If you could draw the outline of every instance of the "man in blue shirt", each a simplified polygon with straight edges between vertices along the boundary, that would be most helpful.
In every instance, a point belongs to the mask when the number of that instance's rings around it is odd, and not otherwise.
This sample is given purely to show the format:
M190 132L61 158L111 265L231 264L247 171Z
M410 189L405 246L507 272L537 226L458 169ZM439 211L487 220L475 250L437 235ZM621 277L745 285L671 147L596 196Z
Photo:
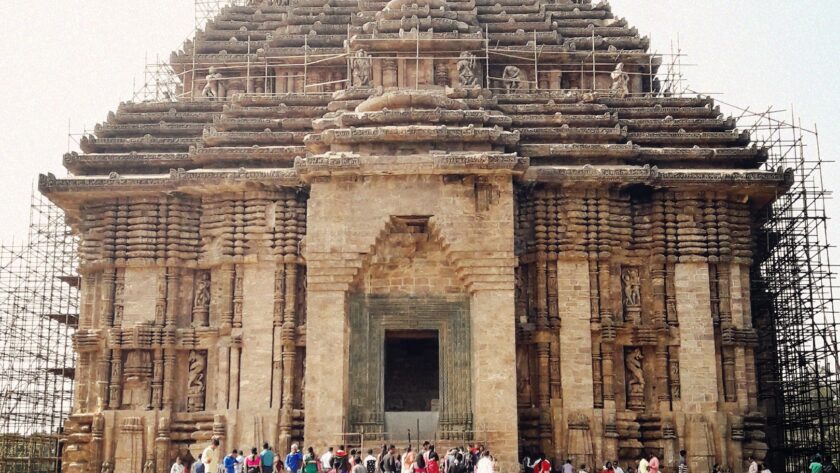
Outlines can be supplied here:
M237 457L238 451L234 449L231 453L224 458L224 467L226 473L235 473L236 466L237 462Z
M285 468L287 472L294 473L299 473L302 462L302 455L299 449L297 444L292 444L291 448L291 452L286 456L285 463Z
M263 473L272 473L274 462L274 454L267 442L263 446L263 450L260 454Z

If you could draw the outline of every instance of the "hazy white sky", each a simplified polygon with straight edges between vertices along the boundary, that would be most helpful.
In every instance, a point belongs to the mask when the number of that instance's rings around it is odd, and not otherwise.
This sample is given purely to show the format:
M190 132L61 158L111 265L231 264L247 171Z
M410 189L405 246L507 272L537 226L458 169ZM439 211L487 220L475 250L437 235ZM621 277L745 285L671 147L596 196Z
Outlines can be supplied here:
M194 21L193 0L63 0L45 3L28 0L0 0L0 128L2 171L0 175L3 203L0 207L0 241L19 240L26 232L30 189L36 184L38 172L50 171L62 176L61 155L68 150L68 129L76 134L102 120L122 100L131 99L135 86L140 86L145 59L165 58L191 34ZM652 49L665 52L678 37L684 53L689 54L683 72L693 89L710 93L724 93L719 97L727 102L763 109L772 104L789 110L792 103L804 124L819 123L824 159L834 159L840 149L840 65L840 2L833 0L792 1L788 0L657 0L612 0L613 11L652 38ZM840 181L840 165L829 164L829 184L836 190ZM833 242L840 242L840 229L833 223ZM834 214L840 219L840 205L833 203Z

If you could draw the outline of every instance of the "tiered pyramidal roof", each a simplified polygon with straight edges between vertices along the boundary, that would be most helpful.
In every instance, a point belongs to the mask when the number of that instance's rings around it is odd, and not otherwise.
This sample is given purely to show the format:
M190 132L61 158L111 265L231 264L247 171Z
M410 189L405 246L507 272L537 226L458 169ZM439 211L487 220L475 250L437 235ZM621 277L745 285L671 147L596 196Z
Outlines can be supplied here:
M92 191L142 193L183 188L203 179L258 181L286 186L304 184L316 161L322 172L334 173L377 157L391 156L395 167L412 155L436 156L433 167L444 168L443 161L468 166L513 166L525 181L560 181L568 179L618 179L656 184L676 179L687 185L710 179L755 187L758 201L771 198L786 179L783 174L756 171L766 156L709 98L672 96L658 77L659 58L647 52L649 41L612 12L607 2L519 0L292 0L284 2L262 0L226 8L178 52L172 54L171 63L184 85L177 101L124 103L80 143L82 152L67 154L63 163L76 177L65 179L43 176L40 188L55 199L66 201L72 217L80 185Z

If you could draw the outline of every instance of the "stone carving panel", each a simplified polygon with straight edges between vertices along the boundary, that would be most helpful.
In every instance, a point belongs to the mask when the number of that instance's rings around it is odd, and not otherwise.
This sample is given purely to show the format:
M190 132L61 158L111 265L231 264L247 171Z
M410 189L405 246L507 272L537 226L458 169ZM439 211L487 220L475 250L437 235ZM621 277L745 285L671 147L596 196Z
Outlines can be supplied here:
M187 388L187 411L192 412L203 411L205 407L206 387L206 379L207 357L206 352L194 350L189 353Z
M644 357L640 348L636 347L627 347L625 350L625 360L627 391L627 408L633 410L638 410L643 411L645 407L645 379L643 365Z

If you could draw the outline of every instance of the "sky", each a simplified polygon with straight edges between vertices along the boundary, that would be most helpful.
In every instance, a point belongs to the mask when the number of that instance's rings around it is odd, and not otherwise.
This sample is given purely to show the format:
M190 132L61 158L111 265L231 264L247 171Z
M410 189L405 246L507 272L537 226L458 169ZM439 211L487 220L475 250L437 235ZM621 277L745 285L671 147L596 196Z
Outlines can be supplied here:
M2 203L0 207L0 242L19 241L26 235L29 197L40 172L66 173L60 163L65 151L79 149L67 134L91 129L122 101L129 100L142 83L144 64L166 58L194 31L194 0L63 0L46 3L27 0L0 0L0 148ZM616 16L627 18L644 35L651 36L653 51L667 52L678 43L685 57L682 72L691 89L743 107L762 109L772 106L794 112L808 128L819 124L823 160L834 160L840 150L840 27L840 2L833 0L798 2L787 0L612 0L611 5ZM831 240L840 244L840 202L831 202L829 211L838 218L830 223ZM826 181L834 191L840 186L840 164L826 164Z

